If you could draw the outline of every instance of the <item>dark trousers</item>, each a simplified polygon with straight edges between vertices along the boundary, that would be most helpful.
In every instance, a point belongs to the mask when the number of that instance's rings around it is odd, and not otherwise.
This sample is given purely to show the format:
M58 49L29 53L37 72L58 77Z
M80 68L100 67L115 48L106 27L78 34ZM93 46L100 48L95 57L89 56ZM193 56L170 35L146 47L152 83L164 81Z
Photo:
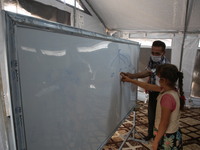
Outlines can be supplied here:
M157 97L159 93L160 92L149 92L149 96L148 109L148 136L153 136L153 132L155 119L156 108L157 102Z

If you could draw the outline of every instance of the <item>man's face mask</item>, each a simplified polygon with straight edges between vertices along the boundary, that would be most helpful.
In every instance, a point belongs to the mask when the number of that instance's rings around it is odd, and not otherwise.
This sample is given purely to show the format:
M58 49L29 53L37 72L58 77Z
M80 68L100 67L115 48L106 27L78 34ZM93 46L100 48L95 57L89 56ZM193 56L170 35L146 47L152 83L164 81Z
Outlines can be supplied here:
M162 57L162 54L161 56L157 56L151 55L151 59L155 62L157 62L161 61Z

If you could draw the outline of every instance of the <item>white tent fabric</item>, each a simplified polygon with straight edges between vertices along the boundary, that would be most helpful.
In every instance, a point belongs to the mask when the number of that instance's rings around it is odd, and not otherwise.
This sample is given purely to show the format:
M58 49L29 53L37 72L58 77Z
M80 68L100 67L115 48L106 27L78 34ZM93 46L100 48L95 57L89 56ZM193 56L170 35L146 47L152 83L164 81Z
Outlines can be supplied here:
M0 150L8 150L8 142L6 132L6 128L5 121L6 123L4 116L3 107L1 106L3 106L1 102L2 100L1 98L0 101Z
M190 1L184 0L149 0L122 0L124 1L118 0L86 0L93 8L96 12L101 18L108 29L112 30L125 31L158 31L158 32L162 31L167 32L165 31L170 31L174 32L175 31L179 32L184 30L186 13L189 15L187 15L188 27L188 31L192 32L199 31L200 23L199 15L200 13L200 0L188 0ZM189 2L188 4L187 6L187 2ZM187 8L188 6L188 12Z
M185 40L184 49L183 53L182 66L181 70L184 74L184 89L186 97L189 98L190 96L191 86L193 67L194 69L194 63L197 50L199 41L199 39L197 35L187 35L186 39ZM180 62L181 48L183 37L183 35L181 34L176 34L173 39L172 49L171 62L179 67L180 67Z

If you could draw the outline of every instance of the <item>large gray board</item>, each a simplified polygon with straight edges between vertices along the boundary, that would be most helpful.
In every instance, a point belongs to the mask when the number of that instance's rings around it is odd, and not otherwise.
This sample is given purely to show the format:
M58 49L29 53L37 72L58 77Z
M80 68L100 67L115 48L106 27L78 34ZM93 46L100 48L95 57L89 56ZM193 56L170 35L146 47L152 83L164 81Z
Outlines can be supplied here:
M137 69L137 65L139 54L139 45L136 43L83 30L65 26L58 24L44 21L37 19L5 12L7 31L7 39L8 59L11 88L11 98L12 98L17 144L18 149L37 150L91 150L100 149L116 130L125 118L133 109L135 105L137 88L127 83L121 83L119 72L135 72Z

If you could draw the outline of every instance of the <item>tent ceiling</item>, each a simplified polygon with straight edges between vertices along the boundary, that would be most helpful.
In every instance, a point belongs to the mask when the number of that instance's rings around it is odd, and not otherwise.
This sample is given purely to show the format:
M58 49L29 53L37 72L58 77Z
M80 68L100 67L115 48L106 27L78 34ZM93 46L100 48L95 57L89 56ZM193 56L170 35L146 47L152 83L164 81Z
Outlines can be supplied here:
M179 32L184 31L186 11L187 5L187 0L86 0L92 7L96 12L103 22L107 28L111 30L124 31L146 31L161 32L165 31L170 32ZM189 0L190 4L188 7L189 9L188 13L190 17L188 24L188 32L200 32L200 0Z

